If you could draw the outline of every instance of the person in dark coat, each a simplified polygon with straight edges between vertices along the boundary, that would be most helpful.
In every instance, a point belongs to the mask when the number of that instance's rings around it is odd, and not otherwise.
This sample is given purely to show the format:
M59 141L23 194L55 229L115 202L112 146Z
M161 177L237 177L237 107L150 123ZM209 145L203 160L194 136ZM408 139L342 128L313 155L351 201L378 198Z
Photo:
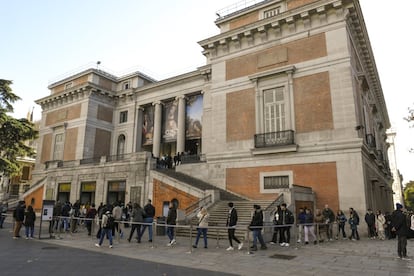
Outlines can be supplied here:
M237 211L234 207L233 203L229 201L228 205L229 209L226 223L226 227L228 227L228 237L230 245L226 250L229 251L235 250L234 249L232 241L235 240L238 244L238 249L241 250L243 246L243 244L239 239L235 237L235 230L237 223L238 218Z
M13 239L17 239L21 237L20 235L20 231L24 220L25 214L25 202L20 200L16 208L13 213L13 217L15 221L15 225L13 234Z
M258 239L261 245L261 249L267 249L261 233L263 224L263 213L260 206L259 205L255 205L253 206L254 210L251 222L249 226L249 228L253 233L253 245L251 248L252 251L257 251L257 241Z
M174 237L174 229L176 224L177 216L177 211L172 201L169 204L169 209L166 221L167 225L167 234L169 238L169 242L167 245L167 246L171 246L175 244L176 242L175 238Z
M400 203L396 203L396 210L392 213L392 217L391 222L392 226L391 231L396 233L396 234L398 238L397 249L397 253L399 257L400 258L404 260L410 260L407 255L407 243L408 227L407 223L406 216L403 212L403 207Z
M34 229L36 217L36 215L31 205L29 205L26 212L25 213L25 217L24 221L25 229L26 239L33 239L34 237Z
M141 234L140 236L141 230L141 226L144 221L145 213L144 209L137 203L134 203L132 212L131 217L131 228L129 238L127 239L129 243L130 242L134 233L135 230L137 230L137 242L140 243L141 241Z
M375 224L375 215L372 210L373 209L368 209L366 214L365 216L365 220L367 224L368 230L368 235L370 239L375 239L376 235Z

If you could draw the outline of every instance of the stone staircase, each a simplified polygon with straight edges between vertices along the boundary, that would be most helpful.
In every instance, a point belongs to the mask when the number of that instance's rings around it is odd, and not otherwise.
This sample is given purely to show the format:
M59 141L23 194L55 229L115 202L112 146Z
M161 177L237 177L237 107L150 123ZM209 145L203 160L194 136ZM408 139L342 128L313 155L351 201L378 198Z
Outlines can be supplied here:
M176 172L174 169L154 169L159 173L164 174L179 181L203 191L210 190L218 190L220 194L220 198L221 200L232 201L240 201L244 200L244 198L225 190L213 185L201 180L180 172Z
M233 202L238 214L238 228L247 228L251 221L251 217L253 209L253 204L257 204L261 206L263 210L274 201L255 200L257 201L241 200L236 201L232 201ZM230 200L220 200L209 207L208 211L210 215L209 222L209 226L214 227L225 227L229 208L228 209L228 204ZM227 229L218 229L210 228L208 232L208 238L215 239L227 239L228 235L227 233ZM181 237L189 237L190 233L190 228L178 228L176 232L176 236ZM196 227L198 220L195 216L187 225L193 225L193 232L192 234L194 238L196 234ZM236 229L236 236L240 237L244 237L244 231L241 230L237 231Z

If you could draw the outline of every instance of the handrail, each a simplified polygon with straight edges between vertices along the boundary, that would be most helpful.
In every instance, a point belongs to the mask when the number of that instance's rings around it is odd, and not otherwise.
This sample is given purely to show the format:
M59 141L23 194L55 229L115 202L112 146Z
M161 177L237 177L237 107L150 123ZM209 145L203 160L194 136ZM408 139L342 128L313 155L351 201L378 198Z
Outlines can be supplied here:
M185 211L185 221L187 221L190 216L194 214L198 209L200 206L204 206L208 204L212 203L212 195L210 194L186 208Z
M283 198L284 194L282 192L264 211L269 211L273 212L273 211L276 207L282 203L283 203Z

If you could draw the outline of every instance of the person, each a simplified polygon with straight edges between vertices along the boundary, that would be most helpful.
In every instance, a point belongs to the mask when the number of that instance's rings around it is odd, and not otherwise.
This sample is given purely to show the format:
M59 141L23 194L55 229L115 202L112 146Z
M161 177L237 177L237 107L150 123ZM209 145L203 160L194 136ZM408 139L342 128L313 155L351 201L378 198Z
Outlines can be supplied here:
M301 243L302 241L303 229L303 225L305 222L305 217L306 213L304 209L305 208L299 208L299 212L297 217L298 225L297 224L298 230L298 236L297 243Z
M281 235L280 246L284 246L286 247L290 246L290 230L291 226L294 222L294 216L291 211L287 209L287 207L286 203L282 203L281 206L280 217L282 226L281 229Z
M6 218L6 215L8 208L7 202L2 202L0 205L0 229L3 228L3 225Z
M385 240L385 230L384 225L386 224L386 220L385 217L380 210L377 210L376 215L375 226L377 230L379 240Z
M337 240L339 236L342 231L342 233L343 239L347 239L346 233L345 230L345 225L347 221L347 219L345 215L342 210L339 210L337 211L336 220L338 227L336 238Z
M335 215L333 211L329 208L328 204L325 204L325 206L322 212L322 214L324 218L324 222L325 224L327 237L328 241L332 241L333 239L333 224L335 220Z
M193 246L193 248L197 248L200 236L203 235L204 243L204 248L207 248L207 236L209 217L209 213L208 213L206 208L204 207L202 207L198 213L197 215L198 221L197 234L196 238L195 243Z
M94 220L97 214L97 211L95 207L95 203L92 203L91 207L89 209L86 214L86 227L88 232L88 236L90 236L92 231L92 223L94 223Z
M71 205L69 201L66 201L63 207L62 208L61 217L62 215L63 224L63 228L65 232L69 231L69 225L70 225L69 221L70 213L72 209Z
M25 210L25 202L23 201L19 201L16 208L13 213L13 217L15 221L15 223L13 235L13 239L17 239L21 237L20 235L20 231L24 220Z
M406 216L403 212L403 207L400 203L396 203L396 210L392 213L392 217L391 222L392 226L391 231L395 233L396 234L398 239L397 246L397 253L399 258L405 260L410 260L410 259L407 255L407 240L408 228Z
M113 234L118 233L121 238L123 237L123 233L119 223L122 219L122 208L121 208L119 203L117 202L113 205L115 205L112 211L113 216L115 220L114 225Z
M134 203L132 212L131 217L131 228L128 240L128 242L130 242L135 231L136 229L137 231L137 242L140 243L141 241L141 234L140 236L141 230L141 225L144 221L145 212L142 208L138 203Z
M386 211L384 217L385 215L385 218L386 222L384 226L385 228L385 232L386 238L390 240L395 238L395 233L391 231L391 221L392 217L390 212Z
M234 250L233 244L233 240L237 242L238 244L238 250L242 250L243 244L235 235L235 230L237 223L238 218L237 211L234 207L234 206L233 202L229 202L228 205L229 209L227 217L226 226L228 229L228 238L230 246L225 250L230 251Z
M109 241L109 248L113 248L113 244L112 231L114 218L113 218L111 213L108 209L102 216L102 223L101 221L102 229L101 231L99 243L96 243L95 246L100 247L101 247L102 244L105 237L106 236L108 237ZM112 220L112 224L111 222Z
M351 207L350 209L349 207L349 219L348 221L350 225L351 231L351 236L348 238L354 241L360 239L358 231L359 220L359 216L355 210Z
M152 242L153 236L153 222L155 214L155 208L152 204L152 202L149 198L148 201L148 202L144 207L145 214L144 221L146 224L143 225L142 230L140 235L142 237L146 229L147 228L148 228L149 240L147 241Z
M315 212L314 221L316 225L316 235L318 239L319 242L324 242L325 239L324 238L326 234L326 226L323 215L321 209L316 209Z
M375 216L372 210L372 209L369 208L367 211L367 213L365 215L365 222L367 223L368 231L368 237L371 239L375 239L376 234L375 231Z
M25 214L24 224L25 228L26 239L33 239L34 237L34 229L36 217L36 215L31 205L29 205Z
M261 206L256 204L252 206L254 209L252 219L250 223L249 228L253 233L253 245L251 246L251 250L253 251L257 251L257 241L258 239L261 245L261 249L263 250L267 249L261 233L263 224L263 213L261 209Z
M277 244L278 238L279 235L279 242L281 239L281 229L280 225L281 225L280 215L280 211L281 211L280 205L277 205L273 215L273 223L274 225L272 239L270 243L271 244Z
M167 224L167 233L169 240L169 244L168 242L167 246L171 246L175 244L176 242L175 238L174 237L174 228L176 224L177 216L177 211L173 202L170 202L169 205L169 210L167 216L166 222Z
M305 209L305 214L304 231L304 235L305 245L309 244L309 233L313 238L313 243L315 244L317 243L317 239L315 234L314 231L314 224L313 226L314 221L314 217L310 209Z

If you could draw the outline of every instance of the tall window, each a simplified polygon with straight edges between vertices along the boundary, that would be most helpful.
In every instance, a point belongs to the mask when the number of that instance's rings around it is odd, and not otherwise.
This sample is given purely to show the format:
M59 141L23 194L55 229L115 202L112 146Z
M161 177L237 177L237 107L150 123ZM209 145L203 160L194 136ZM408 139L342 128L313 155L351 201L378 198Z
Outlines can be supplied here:
M118 138L117 151L117 155L123 155L125 150L125 137L122 133Z
M55 135L54 149L53 154L53 160L63 160L64 139L64 134L62 133Z
M284 95L284 87L279 87L275 88L269 89L263 91L264 101L264 121L265 133L277 132L281 131L286 130L286 105Z
M119 123L123 123L127 122L128 118L128 111L122 111L121 113L120 111L120 116Z

